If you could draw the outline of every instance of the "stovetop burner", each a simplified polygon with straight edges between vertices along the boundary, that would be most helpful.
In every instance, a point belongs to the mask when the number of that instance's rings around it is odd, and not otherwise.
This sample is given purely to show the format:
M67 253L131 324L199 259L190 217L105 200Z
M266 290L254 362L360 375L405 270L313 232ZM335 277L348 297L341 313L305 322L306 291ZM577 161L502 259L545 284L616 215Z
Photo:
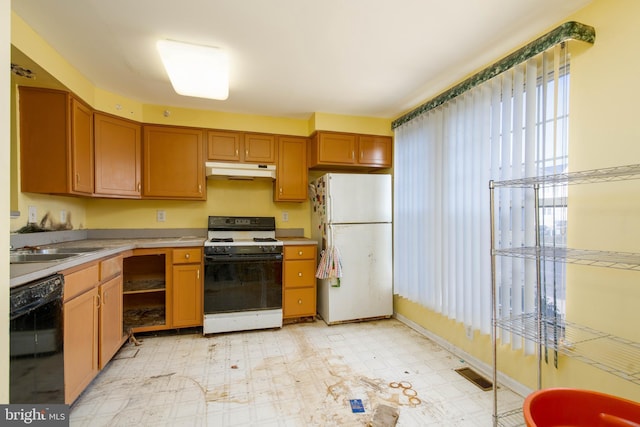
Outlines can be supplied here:
M283 241L278 241L275 237L275 217L241 217L209 216L208 221L208 238L205 242L205 247L212 246L218 246L217 253L223 252L222 247L226 248L233 247L248 247L252 246L259 247L258 251L263 252L269 252L273 246L279 246L283 245ZM242 251L251 251L251 249L242 249ZM237 249L227 249L230 251L237 251Z

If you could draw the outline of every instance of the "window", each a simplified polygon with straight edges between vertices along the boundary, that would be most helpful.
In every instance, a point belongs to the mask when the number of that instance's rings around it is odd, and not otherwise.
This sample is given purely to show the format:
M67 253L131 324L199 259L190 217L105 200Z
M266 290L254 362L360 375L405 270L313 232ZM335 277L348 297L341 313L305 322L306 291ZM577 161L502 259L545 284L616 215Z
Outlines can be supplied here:
M562 43L511 68L433 109L426 111L396 128L394 159L394 285L396 293L484 333L490 333L491 302L489 181L545 175L568 170L568 124L569 58L567 44ZM497 193L498 247L535 246L533 193L522 189L500 189ZM497 272L503 285L498 291L497 301L501 317L535 311L537 298L535 261L501 257L497 264ZM554 188L545 192L541 213L540 237L545 245L564 245L566 237L566 189ZM551 263L544 266L544 299L555 310L564 311L564 267ZM503 342L509 342L510 336L503 336Z

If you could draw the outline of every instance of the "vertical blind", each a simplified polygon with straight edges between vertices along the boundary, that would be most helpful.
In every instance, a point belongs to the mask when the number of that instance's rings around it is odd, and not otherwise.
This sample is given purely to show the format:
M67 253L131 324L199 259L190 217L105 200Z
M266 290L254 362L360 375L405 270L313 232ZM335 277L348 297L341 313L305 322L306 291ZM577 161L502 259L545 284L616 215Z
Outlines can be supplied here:
M556 173L567 168L569 57L567 43L561 43L511 68L437 107L423 113L395 128L394 177L394 281L395 293L488 335L491 328L491 296L489 182ZM533 246L535 241L533 192L526 189L501 189L496 194L497 247ZM502 257L497 264L497 304L499 317L534 311L536 306L536 278L535 261ZM550 214L540 215L543 222L566 220L566 198L554 203L549 196L543 206ZM564 282L563 274L551 274L553 296L562 295L559 288ZM522 344L518 339L512 343L515 348ZM554 273L554 265L544 269ZM503 342L509 342L510 336L503 336ZM533 346L528 344L527 351L533 351Z

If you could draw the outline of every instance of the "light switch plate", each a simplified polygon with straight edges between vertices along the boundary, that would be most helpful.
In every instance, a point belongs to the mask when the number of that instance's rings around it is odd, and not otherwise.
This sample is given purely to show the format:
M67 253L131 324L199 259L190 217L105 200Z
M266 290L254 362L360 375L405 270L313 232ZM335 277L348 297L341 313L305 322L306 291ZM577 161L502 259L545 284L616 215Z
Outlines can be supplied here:
M166 218L166 214L165 210L157 210L157 222L165 222Z

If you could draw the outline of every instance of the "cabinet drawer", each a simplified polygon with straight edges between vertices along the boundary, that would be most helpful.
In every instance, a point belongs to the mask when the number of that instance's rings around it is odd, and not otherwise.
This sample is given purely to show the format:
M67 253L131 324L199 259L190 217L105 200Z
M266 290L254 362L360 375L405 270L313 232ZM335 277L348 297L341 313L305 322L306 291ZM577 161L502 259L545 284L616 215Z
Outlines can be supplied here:
M311 286L315 286L315 273L316 269L315 262L311 261L286 261L284 265L284 273L283 282L285 288Z
M97 286L99 282L99 264L97 263L83 269L64 276L65 281L64 288L64 301L67 301Z
M100 267L99 279L101 282L121 274L122 270L122 256L117 256L101 261L99 265Z
M315 288L305 288L299 289L285 290L284 295L283 310L284 314L283 317L315 316L316 312L316 295Z
M202 259L202 248L182 248L178 249L173 249L173 264L201 263Z
M284 256L285 260L306 259L315 259L316 253L316 245L303 245L301 246L284 246Z

